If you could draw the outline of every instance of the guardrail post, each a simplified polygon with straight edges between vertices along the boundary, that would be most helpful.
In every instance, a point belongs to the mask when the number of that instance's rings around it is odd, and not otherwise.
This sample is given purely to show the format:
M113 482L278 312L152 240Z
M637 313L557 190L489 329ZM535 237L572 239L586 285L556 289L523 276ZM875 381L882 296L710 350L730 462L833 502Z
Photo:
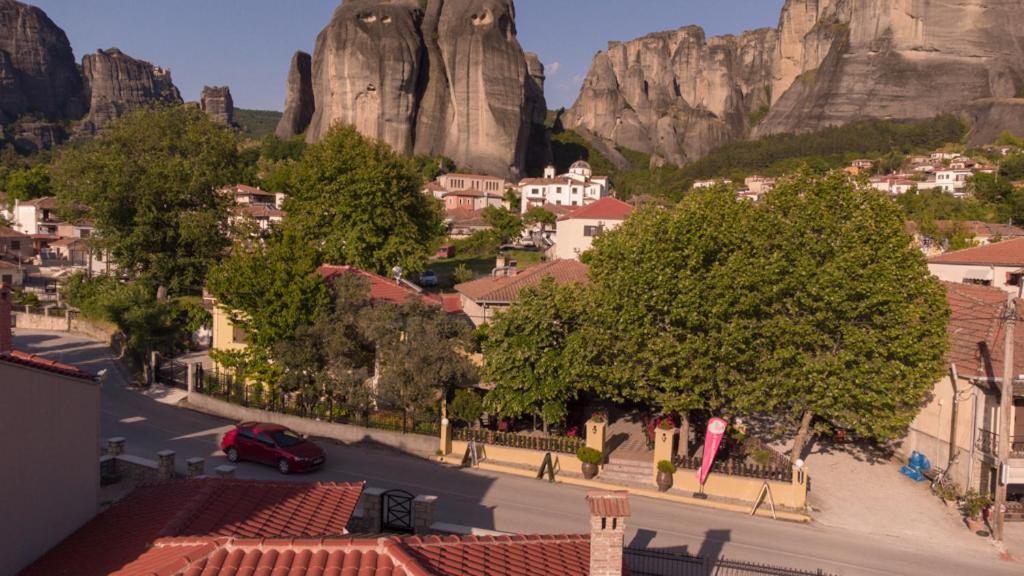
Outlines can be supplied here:
M126 440L124 437L113 437L108 439L108 454L113 456L117 456L123 454L124 452Z
M235 478L236 467L231 465L222 465L215 468L215 472L218 477L223 478Z
M453 433L450 422L447 418L441 419L440 438L440 450L442 457L452 453L453 449Z
M175 470L175 451L171 450L164 450L157 453L159 466L158 471L158 479L162 481L167 481L174 478Z
M199 457L195 457L187 460L186 463L187 466L186 471L186 478L191 480L205 475L205 462L203 458Z

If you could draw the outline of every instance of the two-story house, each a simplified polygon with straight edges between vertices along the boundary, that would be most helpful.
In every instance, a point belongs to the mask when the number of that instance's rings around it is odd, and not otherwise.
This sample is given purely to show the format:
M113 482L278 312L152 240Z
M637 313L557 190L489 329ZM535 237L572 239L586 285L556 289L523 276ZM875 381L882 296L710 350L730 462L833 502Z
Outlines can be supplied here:
M928 260L928 267L932 274L945 282L972 284L993 287L1015 294L1019 293L1024 272L1024 238L1015 238L977 247L951 252L933 257Z
M627 203L611 197L606 197L559 218L557 224L557 240L554 248L556 259L579 259L581 255L592 247L594 239L604 233L620 226L633 211L633 207Z

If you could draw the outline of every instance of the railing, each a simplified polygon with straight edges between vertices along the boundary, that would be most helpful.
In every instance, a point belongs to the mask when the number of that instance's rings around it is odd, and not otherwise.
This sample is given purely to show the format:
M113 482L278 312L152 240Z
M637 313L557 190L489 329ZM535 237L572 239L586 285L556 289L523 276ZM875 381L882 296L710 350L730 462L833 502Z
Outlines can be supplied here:
M577 437L555 436L539 436L474 429L463 428L454 430L453 439L461 441L472 441L483 444L488 445L528 449L566 454L575 454L578 449L584 445L583 439Z
M1017 458L1024 458L1024 437L1011 437L1011 444L1010 448L1011 456Z
M831 576L822 570L800 570L766 564L729 560L724 558L715 560L683 553L652 549L624 548L624 561L632 576Z
M976 442L976 449L985 454L993 456L998 453L998 446L999 436L997 433L978 428Z
M778 467L770 465L750 465L741 461L727 460L723 462L715 462L712 467L714 473L786 482L792 482L793 474L792 467ZM686 458L676 457L676 465L682 468L693 470L701 469L702 459L697 457Z

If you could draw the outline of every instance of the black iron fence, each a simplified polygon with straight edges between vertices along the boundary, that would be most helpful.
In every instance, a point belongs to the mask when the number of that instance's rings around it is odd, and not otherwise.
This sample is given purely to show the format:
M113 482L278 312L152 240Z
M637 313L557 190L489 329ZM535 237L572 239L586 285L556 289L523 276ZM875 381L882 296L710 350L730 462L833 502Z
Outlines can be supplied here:
M711 468L714 473L785 482L792 482L793 476L792 466L778 467L770 465L749 464L745 462L730 459L723 462L716 461ZM703 460L698 457L682 458L677 456L675 464L679 467L692 470L699 470Z
M248 384L245 378L232 373L213 370L198 370L199 375L195 385L195 391L224 401L242 406L327 422L400 432L430 435L440 435L440 419L432 414L407 414L401 411L390 411L386 410L366 411L337 402L331 397L314 397L298 393L289 393L279 390L269 390L263 386Z
M169 386L181 389L188 389L188 366L184 363L172 360L159 360L157 364L154 376L157 382Z
M832 576L823 570L801 570L767 564L721 559L714 560L683 553L651 549L627 548L624 551L624 560L632 576Z
M461 441L473 441L481 444L517 448L529 449L550 452L569 454L575 454L578 449L584 445L583 439L578 437L556 436L535 436L531 435L492 431L493 430L460 428L453 431L453 439Z

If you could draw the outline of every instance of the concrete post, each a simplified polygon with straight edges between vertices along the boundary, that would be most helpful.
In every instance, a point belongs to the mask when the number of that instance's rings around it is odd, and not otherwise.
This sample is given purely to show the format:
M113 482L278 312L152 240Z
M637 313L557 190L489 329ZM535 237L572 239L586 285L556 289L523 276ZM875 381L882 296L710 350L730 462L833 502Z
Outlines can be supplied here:
M218 477L223 478L235 478L236 467L231 465L222 465L215 468L215 472Z
M366 532L370 534L379 534L382 530L382 496L385 490L378 488L367 488L362 492L363 512Z
M186 460L186 478L191 480L205 475L205 462L203 458L197 457Z
M604 419L592 419L586 423L586 446L594 449L606 456L605 451L607 424Z
M157 453L158 459L158 479L161 481L168 481L173 479L175 474L175 451L169 450L164 450Z
M673 449L675 438L679 432L677 428L664 429L659 426L655 431L655 444L653 468L653 475L656 481L657 475L657 464L664 460L672 462L673 458Z
M194 391L195 386L196 370L194 363L188 363L187 366L186 380L187 382L187 393L189 397Z
M413 502L414 533L418 535L425 535L430 533L430 528L434 523L438 498L437 496L426 495L416 496Z
M113 437L108 439L108 454L115 456L120 455L124 453L126 440L124 437Z
M453 449L453 434L451 425L449 420L446 418L441 420L440 437L440 449L442 457L452 453Z

